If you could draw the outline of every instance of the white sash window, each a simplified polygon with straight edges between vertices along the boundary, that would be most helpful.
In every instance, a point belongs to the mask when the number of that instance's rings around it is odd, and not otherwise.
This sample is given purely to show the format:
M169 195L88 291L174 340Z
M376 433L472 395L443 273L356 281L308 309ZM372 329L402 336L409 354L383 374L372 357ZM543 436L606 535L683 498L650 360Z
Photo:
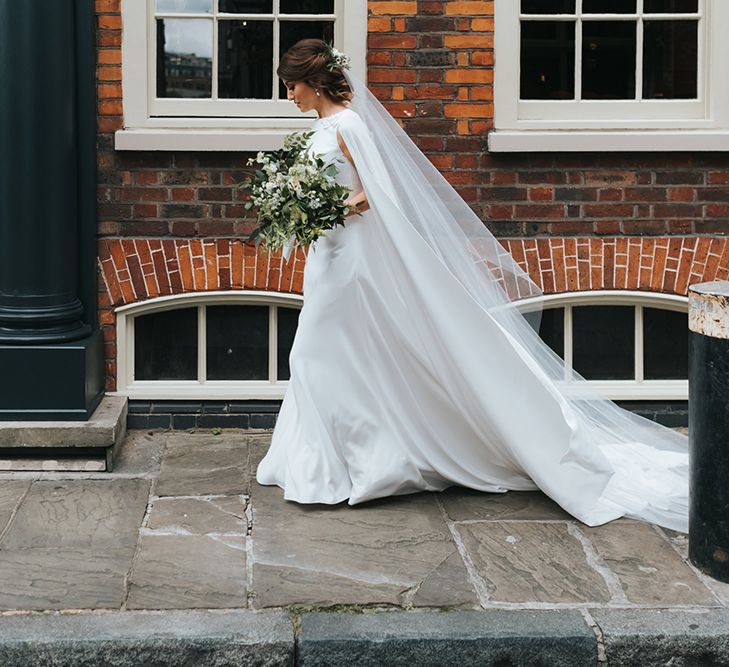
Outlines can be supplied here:
M729 40L724 36L729 25L729 3L724 0L495 0L495 131L488 137L491 150L729 150L729 76L725 73L729 58Z
M116 133L116 148L136 150L267 150L279 148L283 135L309 126L314 113L304 116L287 97L286 88L275 74L281 55L298 40L313 37L323 39L350 55L352 70L359 78L366 79L366 48L367 14L365 3L340 0L125 0L122 4L123 33L122 64L125 128Z

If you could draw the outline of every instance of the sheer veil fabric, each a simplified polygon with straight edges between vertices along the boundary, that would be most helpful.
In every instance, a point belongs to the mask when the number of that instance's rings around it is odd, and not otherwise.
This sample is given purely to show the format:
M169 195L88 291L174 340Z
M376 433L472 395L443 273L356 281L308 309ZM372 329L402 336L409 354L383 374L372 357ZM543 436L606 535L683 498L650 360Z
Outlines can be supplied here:
M530 382L548 387L571 431L559 464L585 468L590 483L560 490L555 499L566 509L589 525L622 515L645 520L686 532L688 524L688 436L627 411L597 392L577 371L565 372L564 361L538 337L539 312L532 309L526 318L517 304L520 299L542 295L542 289L521 268L456 191L424 155L361 80L345 69L344 74L354 94L350 106L363 122L339 129L354 159L364 188L377 210L388 210L393 203L402 215L389 214L386 225L410 225L497 326L499 334L512 346L532 375ZM534 409L528 386L522 386L519 404L511 406L511 419L518 420ZM539 441L524 443L527 460L541 447ZM540 485L540 474L533 469L531 476ZM491 344L485 336L483 345Z
M353 265L364 267L356 282L356 300L364 306L342 315L355 338L371 324L362 317L377 318L378 340L369 366L350 371L353 386L360 386L363 374L372 374L367 394L390 392L394 382L377 384L397 367L403 401L390 432L409 442L410 460L421 460L419 471L437 483L378 484L363 492L343 483L337 487L341 497L348 492L350 504L381 495L459 484L486 491L541 489L574 517L589 525L598 525L622 516L644 520L684 532L688 530L688 437L623 409L599 393L578 373L565 370L564 361L537 336L542 288L521 267L361 81L346 69L342 70L354 94L348 109L338 115L337 129L348 148L371 209L345 225L351 235L370 234ZM307 319L307 290L315 294L314 282L337 278L327 274L305 277L305 303L291 356L293 390L284 398L269 452L259 467L258 482L279 484L295 499L296 472L290 459L298 457L295 439L304 416L304 393L297 386L308 362L303 358L318 305L313 304ZM334 468L347 475L341 450L310 477ZM389 363L377 365L380 346L390 347ZM347 443L350 452L368 448L366 439ZM321 424L323 407L309 403ZM364 390L351 401L367 403ZM390 442L383 450L402 448L402 443ZM390 478L398 475L396 468L381 473ZM379 464L376 452L370 458L372 469ZM329 437L331 429L320 428L321 438ZM379 405L386 411L398 398ZM345 239L354 249L357 238ZM374 345L372 335L361 344ZM403 469L402 476L418 476ZM378 477L375 468L366 474Z

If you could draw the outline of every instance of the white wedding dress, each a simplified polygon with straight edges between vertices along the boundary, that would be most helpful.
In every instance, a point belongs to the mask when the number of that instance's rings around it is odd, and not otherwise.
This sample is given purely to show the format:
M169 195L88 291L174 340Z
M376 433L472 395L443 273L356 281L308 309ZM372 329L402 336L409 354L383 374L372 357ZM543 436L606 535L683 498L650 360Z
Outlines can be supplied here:
M357 193L364 188L372 208L330 231L310 246L304 270L304 302L290 356L291 375L267 453L258 466L257 482L284 488L284 498L301 503L358 503L376 498L459 485L487 492L540 489L567 511L588 525L597 525L625 515L687 532L688 510L687 437L631 414L635 428L620 438L575 411L515 339L471 296L410 225L401 223L402 216L362 119L349 108L314 122L309 149L339 163L338 181ZM641 432L665 438L665 446L658 450L640 438ZM357 169L343 156L337 141L337 128L354 158Z

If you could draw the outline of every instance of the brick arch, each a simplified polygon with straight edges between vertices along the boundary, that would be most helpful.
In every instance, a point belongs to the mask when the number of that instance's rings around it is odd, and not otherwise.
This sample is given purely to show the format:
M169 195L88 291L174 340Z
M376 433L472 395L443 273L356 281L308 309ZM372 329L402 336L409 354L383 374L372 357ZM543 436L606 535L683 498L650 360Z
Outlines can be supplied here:
M527 239L504 239L500 241L547 294L576 291L608 289L643 290L685 295L689 284L711 280L729 278L729 239L725 237L548 237ZM257 254L255 246L236 239L143 239L103 239L99 247L99 265L105 290L100 304L102 308L116 307L160 296L210 290L251 289L295 293L302 293L306 248L299 248L286 264L279 253Z
M105 239L100 242L98 261L106 293L105 303L113 307L133 303L160 296L215 290L246 289L301 293L303 289L303 272L307 250L299 247L286 264L280 252L264 254L256 251L255 246L235 239Z
M725 237L585 237L518 239L509 239L502 242L537 284L541 285L545 294L579 291L610 289L640 290L682 295L687 295L689 284L729 278L729 239Z

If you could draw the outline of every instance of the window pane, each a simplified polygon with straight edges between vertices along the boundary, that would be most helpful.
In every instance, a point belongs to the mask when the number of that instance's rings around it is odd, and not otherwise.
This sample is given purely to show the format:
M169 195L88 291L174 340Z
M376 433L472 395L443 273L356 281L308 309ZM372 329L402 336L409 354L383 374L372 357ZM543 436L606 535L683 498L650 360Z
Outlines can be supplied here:
M213 0L156 0L156 11L159 13L212 13L212 8Z
M697 98L698 72L697 50L698 36L698 23L694 21L644 21L644 98L692 99Z
M644 379L688 379L688 317L687 313L651 308L643 308L643 315L644 322L643 331L644 361Z
M209 98L211 94L212 64L212 20L202 19L156 19L157 33L157 98Z
M334 0L280 0L280 13L295 14L323 14L325 13L334 14Z
M521 0L521 13L526 14L571 14L575 13L575 0Z
M176 310L166 311L136 317L134 328L134 380L197 380L197 308L185 308Z
M273 7L272 0L219 0L219 12L252 14L265 13L269 14L273 12Z
M544 340L551 349L562 358L564 358L564 308L550 308L542 311L539 333L540 338Z
M634 325L634 316L635 308L631 306L582 306L573 308L573 368L588 380L609 380L634 379L635 330Z
M272 98L273 56L273 25L271 21L254 21L220 20L218 24L219 59L218 94L220 98L247 98L268 99Z
M635 99L636 21L584 21L583 26L583 70L582 75L583 99Z
M698 10L698 0L644 0L644 13L696 13Z
M522 21L521 26L521 50L520 99L574 99L574 85L575 23L571 21Z
M330 43L334 43L334 25L332 21L282 21L279 23L280 27L280 45L279 58L292 46L301 39L308 38L317 38L322 39ZM279 78L279 85L278 87L280 99L287 99L287 92L284 84Z
M613 13L617 14L628 13L635 13L637 9L636 0L583 0L582 13Z
M300 309L296 308L292 308L278 307L278 349L277 353L278 361L278 367L277 380L289 380L290 376L289 357L297 329Z
M269 379L268 368L269 340L269 306L208 306L206 327L207 373L207 380L265 380Z

